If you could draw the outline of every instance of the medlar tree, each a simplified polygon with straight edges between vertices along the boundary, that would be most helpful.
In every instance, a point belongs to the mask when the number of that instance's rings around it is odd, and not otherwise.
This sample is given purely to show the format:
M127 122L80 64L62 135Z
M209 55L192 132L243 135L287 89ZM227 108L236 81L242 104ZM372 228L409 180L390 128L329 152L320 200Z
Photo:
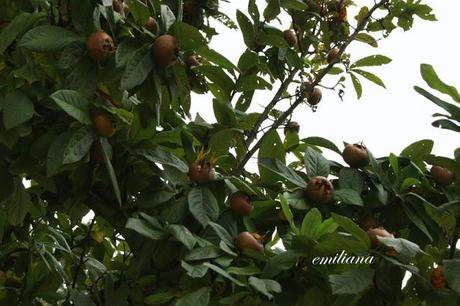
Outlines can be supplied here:
M350 79L359 98L362 94L362 79L384 86L381 79L364 68L390 63L389 57L374 54L353 62L346 48L352 43L365 43L375 47L396 28L410 29L415 17L435 21L430 8L419 1L380 0L358 8L356 17L346 15L352 1L270 0L258 6L254 0L243 3L248 13L238 10L234 21L219 10L218 0L124 0L22 0L2 2L0 33L0 110L2 114L0 129L0 305L399 305L457 305L460 286L458 254L454 251L458 235L459 161L429 155L434 142L426 139L411 145L397 155L376 159L364 144L346 144L343 156L350 167L324 157L321 150L331 150L341 157L343 152L332 142L317 136L299 139L299 124L289 120L296 107L321 108L324 77L335 79L336 85L330 88L343 95L345 80ZM246 49L235 64L208 45L217 32L212 26L215 20L242 32ZM365 265L313 265L316 256L332 256L342 251L354 256L375 255L375 262ZM209 123L198 115L191 119L192 92L212 94L210 105L218 122ZM273 96L261 112L250 111L255 91L273 91ZM291 24L279 26L276 20L283 11L291 17ZM247 162L257 154L259 171L250 171ZM401 289L406 270L412 274L405 287ZM427 171L427 164L443 168L437 170ZM453 172L448 181L442 173Z

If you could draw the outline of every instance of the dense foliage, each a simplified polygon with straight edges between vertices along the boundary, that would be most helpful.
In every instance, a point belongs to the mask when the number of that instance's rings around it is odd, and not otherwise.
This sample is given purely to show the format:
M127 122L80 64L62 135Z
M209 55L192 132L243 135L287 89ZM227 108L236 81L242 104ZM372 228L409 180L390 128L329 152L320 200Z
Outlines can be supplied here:
M391 59L378 53L352 62L346 48L352 43L364 43L376 47L396 29L410 30L415 17L435 21L430 8L419 1L388 0L372 1L369 6L355 7L351 0L290 0L246 1L234 19L221 12L219 0L118 0L0 0L0 231L0 305L196 305L458 305L460 289L460 259L455 247L459 233L460 153L453 159L431 155L433 140L422 140L409 146L400 153L376 159L364 144L346 144L343 151L331 142L316 135L299 140L299 123L289 121L296 107L321 108L323 77L336 82L332 89L341 97L349 80L359 97L363 94L362 79L384 87L383 81L366 68L390 63ZM235 64L208 46L217 33L213 27L216 21L241 32L246 48ZM416 90L450 112L434 124L459 132L460 109L417 86ZM376 256L372 264L351 265L343 264L314 265L315 256L332 256L343 251L358 256ZM209 93L216 122L207 122L198 115L191 119L190 110L195 94ZM443 83L429 65L422 65L422 75L430 86L460 102L460 95L453 87ZM273 98L267 102L253 99L255 91L273 91ZM329 160L322 155L325 150L337 153L337 159ZM279 26L279 16L288 16L292 24ZM258 169L246 166L252 157L257 157ZM411 274L402 290L406 272ZM348 16L348 11L357 11L357 16ZM257 105L263 103L264 107L259 113Z

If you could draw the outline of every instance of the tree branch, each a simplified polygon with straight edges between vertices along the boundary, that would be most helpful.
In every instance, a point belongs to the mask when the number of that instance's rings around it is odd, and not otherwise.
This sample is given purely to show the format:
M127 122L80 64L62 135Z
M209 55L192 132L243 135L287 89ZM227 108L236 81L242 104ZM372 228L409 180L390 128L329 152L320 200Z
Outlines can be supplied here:
M354 41L357 35L364 29L373 13L381 6L390 0L381 0L373 6L358 25L353 33L348 38L340 48L337 57L316 75L315 80L311 83L311 88L317 85L339 60L341 56L350 43ZM282 84L272 100L265 109L254 126L245 143L248 149L250 145L255 139L260 126L266 119L270 111L275 106L284 90L285 90L294 77L298 70L294 70ZM233 172L233 175L237 176L242 172L246 164L252 156L259 148L266 134L264 134L248 152L238 166ZM276 120L270 129L271 130L277 129L289 116L304 100L302 97L298 97L294 103Z

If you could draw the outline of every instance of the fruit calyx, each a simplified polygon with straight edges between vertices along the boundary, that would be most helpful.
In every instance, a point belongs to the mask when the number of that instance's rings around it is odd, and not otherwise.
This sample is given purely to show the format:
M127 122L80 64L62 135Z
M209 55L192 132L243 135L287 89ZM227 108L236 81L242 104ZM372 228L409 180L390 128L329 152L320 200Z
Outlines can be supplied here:
M201 148L197 155L196 160L190 165L188 174L191 181L197 184L205 184L214 181L215 177L215 167L216 159L205 152L203 148Z
M366 147L362 144L347 144L342 154L342 156L344 160L350 167L355 168L359 168L367 166L369 163L369 155Z
M253 209L253 207L250 196L249 197L246 193L239 191L238 191L234 193L229 197L230 206L231 210L236 214L244 216L249 216Z
M166 68L176 63L179 51L177 39L173 35L165 34L160 36L154 41L152 51L153 49L153 54L156 61L159 65Z
M258 241L254 236L254 235L246 231L245 232L241 232L235 240L235 242L237 249L241 252L248 249L253 250L259 253L263 253L264 249L263 245L260 243Z
M331 201L333 196L334 188L331 182L327 178L320 176L316 176L309 179L305 192L307 199L313 202L320 204L325 204Z
M86 46L89 57L94 61L99 62L103 61L113 54L115 52L116 48L114 44L113 39L108 34L103 31L98 31L91 34L88 38L86 42Z

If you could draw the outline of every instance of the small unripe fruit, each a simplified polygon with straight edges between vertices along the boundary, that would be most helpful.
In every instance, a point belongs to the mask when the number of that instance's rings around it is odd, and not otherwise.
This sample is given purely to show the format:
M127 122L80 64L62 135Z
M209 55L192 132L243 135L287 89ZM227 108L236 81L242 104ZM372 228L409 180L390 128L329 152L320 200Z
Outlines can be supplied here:
M283 36L285 40L290 47L293 47L298 44L296 43L298 42L297 37L294 31L290 30L286 30L283 32Z
M93 124L95 131L95 133L99 136L109 138L113 136L115 132L115 131L112 120L109 114L105 112L97 112L93 117Z
M200 164L194 163L189 168L189 170L188 174L191 181L197 184L205 184L214 181L215 177L215 171L213 167L208 163L204 163Z
M144 24L144 27L149 31L153 33L156 33L158 26L156 19L152 17L149 17L148 21Z
M328 63L331 63L335 61L338 57L340 49L338 48L333 48L328 52L327 57L326 59Z
M231 210L236 214L244 216L249 216L253 209L250 198L247 194L243 193L244 192L237 191L231 195L229 199Z
M430 171L432 177L436 184L440 185L441 186L445 186L449 185L453 182L454 178L454 173L448 169L438 166L433 166Z
M305 192L307 199L315 203L320 204L325 204L331 201L333 196L334 188L331 182L327 178L319 176L309 178Z
M431 277L431 284L436 288L440 289L445 287L446 285L443 266L440 265L433 270Z
M366 166L369 164L369 156L367 150L365 146L360 144L347 144L342 154L342 156L345 162L353 168L358 168Z
M394 235L390 233L385 229L383 227L379 227L377 228L372 228L367 231L368 236L371 242L372 247L374 247L374 248L380 245L380 241L378 240L377 236L382 237L387 237L394 238Z
M173 36L166 34L160 36L154 41L153 46L153 51L154 57L156 61L159 65L164 67L168 67L172 65L176 62L178 53L178 44L177 39Z
M235 241L235 242L237 249L241 252L245 250L250 249L260 253L263 253L264 248L262 244L261 244L256 240L252 234L246 231L239 234Z
M310 93L309 94L307 100L310 105L316 105L320 102L322 98L322 94L321 90L317 87L314 87Z
M111 37L106 33L102 31L98 31L91 34L88 38L86 42L86 46L89 57L94 61L99 62L103 61L115 52L115 46L113 41Z

